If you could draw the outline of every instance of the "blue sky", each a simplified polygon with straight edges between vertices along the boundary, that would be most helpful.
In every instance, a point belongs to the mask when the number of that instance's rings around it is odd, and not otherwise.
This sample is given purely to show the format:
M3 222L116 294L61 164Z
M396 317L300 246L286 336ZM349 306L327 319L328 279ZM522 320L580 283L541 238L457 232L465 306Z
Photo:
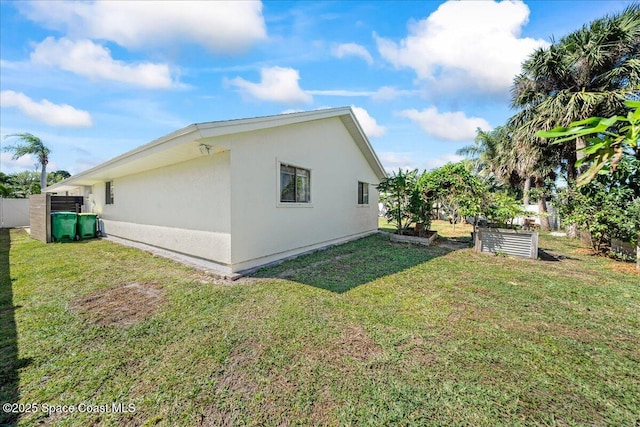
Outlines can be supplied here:
M430 169L458 159L454 152L473 141L477 126L487 130L502 124L514 113L509 106L509 86L522 61L532 51L604 15L621 11L630 1L604 1L541 1L519 2L466 1L456 2L407 1L191 2L148 1L138 2L108 1L71 2L41 1L0 1L0 133L3 145L10 143L3 136L27 131L40 137L52 149L49 170L65 169L75 174L191 123L257 116L351 105L387 171L403 167ZM9 153L0 154L0 171L7 173L35 169L33 157L12 161Z

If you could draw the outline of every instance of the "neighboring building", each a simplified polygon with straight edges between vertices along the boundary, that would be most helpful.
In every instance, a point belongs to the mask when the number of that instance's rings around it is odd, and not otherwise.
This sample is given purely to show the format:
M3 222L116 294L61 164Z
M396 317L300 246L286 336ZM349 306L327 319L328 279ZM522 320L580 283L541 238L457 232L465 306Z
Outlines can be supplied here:
M376 186L386 173L350 108L346 107L255 118L194 124L163 137L47 188L46 192L85 196L84 211L98 213L105 234L154 246L216 263L220 271L226 273L238 272L304 252L364 236L377 230L378 198Z

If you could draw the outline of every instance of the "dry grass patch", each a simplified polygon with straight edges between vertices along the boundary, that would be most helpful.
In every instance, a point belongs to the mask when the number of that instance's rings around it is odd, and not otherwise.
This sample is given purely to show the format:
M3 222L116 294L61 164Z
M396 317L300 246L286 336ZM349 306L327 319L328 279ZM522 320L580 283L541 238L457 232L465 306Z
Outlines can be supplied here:
M81 297L71 302L70 307L91 323L103 326L122 326L134 324L152 314L164 302L164 290L154 283L146 283L132 282L98 291Z
M640 275L640 269L637 268L636 264L632 263L620 262L611 263L608 267L613 271L625 274Z

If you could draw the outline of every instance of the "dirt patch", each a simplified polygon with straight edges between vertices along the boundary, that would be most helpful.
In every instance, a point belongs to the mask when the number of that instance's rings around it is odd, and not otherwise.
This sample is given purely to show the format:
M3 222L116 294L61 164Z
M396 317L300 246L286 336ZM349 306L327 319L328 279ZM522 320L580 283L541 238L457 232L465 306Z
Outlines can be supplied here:
M374 357L381 355L384 351L378 345L374 343L363 328L359 326L353 326L345 329L339 338L335 343L339 354L363 361L366 361Z
M224 370L218 378L217 389L227 389L233 393L254 393L258 390L258 385L250 375L246 367L257 362L264 350L260 343L249 340L237 346L229 356Z
M164 301L164 291L157 285L153 283L145 283L133 282L98 291L81 297L73 301L70 306L88 321L101 326L122 326L134 324L152 314Z
M599 255L597 252L590 248L578 248L574 250L573 249L572 253L583 255L597 256Z

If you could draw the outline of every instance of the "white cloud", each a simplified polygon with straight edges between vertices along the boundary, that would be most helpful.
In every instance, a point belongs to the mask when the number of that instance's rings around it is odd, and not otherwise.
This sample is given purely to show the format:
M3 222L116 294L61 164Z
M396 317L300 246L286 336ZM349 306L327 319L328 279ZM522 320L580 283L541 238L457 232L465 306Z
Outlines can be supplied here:
M391 86L384 86L379 88L376 92L372 93L372 99L375 101L385 101L395 99L399 97L404 96L412 95L416 93L416 91L410 90L401 90Z
M467 117L465 113L461 111L455 112L445 112L441 113L434 107L430 107L421 111L414 109L399 111L399 115L410 119L416 123L428 134L444 140L459 141L474 139L477 127L488 131L492 128L485 119L476 117Z
M338 58L342 58L348 56L353 56L358 57L366 61L369 65L373 64L373 59L371 55L367 49L363 46L355 43L344 43L346 44L341 44L335 47L332 51L333 56Z
M448 163L455 163L461 161L465 157L454 154L445 154L438 157L431 157L426 161L425 166L425 170L430 170L441 167Z
M331 96L350 97L354 97L373 96L377 92L367 91L360 91L350 90L337 89L333 90L309 90L305 92L312 95Z
M357 119L364 131L367 136L371 138L380 137L385 135L386 131L386 127L378 124L375 118L371 117L368 112L364 108L353 106L351 107Z
M520 37L521 28L528 22L529 8L523 2L505 1L498 3L491 1L449 1L441 5L427 18L409 25L409 35L398 43L375 35L379 52L383 57L397 68L412 68L420 79L442 81L448 88L458 90L462 88L474 87L484 92L500 93L509 88L524 59L536 48L549 45L545 40Z
M34 156L30 155L22 156L17 159L13 160L13 154L8 152L0 152L0 160L1 168L2 172L7 173L13 173L25 170L31 170L35 171L38 167L38 162Z
M101 1L79 2L40 1L38 2L22 2L19 6L28 18L41 24L47 28L64 31L72 37L110 40L129 48L139 48L147 46L162 47L180 42L193 42L201 45L216 53L236 53L244 51L256 42L266 39L266 27L262 12L262 3L258 1Z
M92 119L90 115L87 111L79 110L67 104L55 104L45 99L37 102L22 93L8 90L0 92L0 105L3 107L15 107L28 116L38 121L54 126L79 127L87 127L92 126Z
M300 78L298 71L292 68L276 67L265 67L261 69L261 81L258 83L253 83L239 77L229 80L228 83L239 88L247 94L256 99L290 104L301 103L310 103L313 99L311 95L300 88L298 82Z
M94 79L102 79L122 82L148 88L170 88L174 83L171 78L168 64L145 63L129 64L113 59L108 49L89 40L73 41L66 38L57 39L49 37L37 45L31 55L32 62L55 67Z
M417 168L417 164L415 162L415 154L410 152L379 152L379 158L385 169L389 173L396 172L400 169L405 170L413 170Z

